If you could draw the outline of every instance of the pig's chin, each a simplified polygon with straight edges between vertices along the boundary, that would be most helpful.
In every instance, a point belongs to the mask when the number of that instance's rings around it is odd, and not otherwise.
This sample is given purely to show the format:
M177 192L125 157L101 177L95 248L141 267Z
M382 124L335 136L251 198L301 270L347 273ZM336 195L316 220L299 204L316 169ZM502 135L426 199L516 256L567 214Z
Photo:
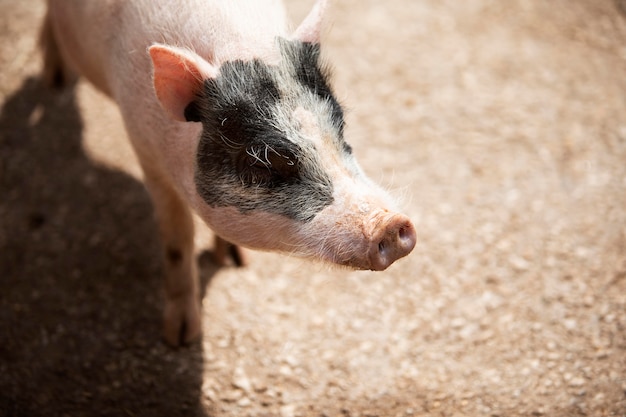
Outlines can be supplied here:
M303 256L345 268L356 270L374 270L367 255L367 246L364 240L355 236L348 236L348 233L337 233L340 231L336 229L334 230L328 230L325 237L321 239L304 239L308 241L307 250L305 249L302 254Z
M282 252L291 255L348 267L354 269L370 269L368 265L358 258L356 254L363 251L358 242L352 241L345 236L338 238L337 231L330 228L319 228L325 226L324 221L316 218L310 222L302 223L277 214L260 211L255 211L244 213L233 207L210 207L204 204L196 210L205 223L219 236L235 244L256 250Z
M373 270L369 264L366 259L361 259L356 256L348 258L339 258L331 252L330 254L330 249L326 249L323 253L317 255L315 258L324 262L337 266L348 269L355 270Z

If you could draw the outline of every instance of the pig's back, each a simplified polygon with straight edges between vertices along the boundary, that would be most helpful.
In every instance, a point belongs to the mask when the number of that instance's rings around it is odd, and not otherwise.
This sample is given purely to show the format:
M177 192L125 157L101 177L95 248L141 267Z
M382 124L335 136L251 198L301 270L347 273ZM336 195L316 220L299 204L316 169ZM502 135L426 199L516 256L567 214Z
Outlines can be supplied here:
M285 35L286 28L284 10L281 0L187 0L176 2L169 0L141 0L137 1L123 1L119 18L124 28L124 36L128 50L140 47L146 48L155 42L189 48L214 64L218 64L226 60L251 58L247 55L263 53L266 48L271 48L277 35Z
M191 49L216 65L228 60L258 57L270 60L277 57L274 46L274 37L286 35L286 21L281 0L187 0L175 2L171 0L49 0L50 12L61 50L72 67L106 93L117 99L128 91L131 83L134 91L138 87L150 86L151 70L147 49L153 43L162 43Z

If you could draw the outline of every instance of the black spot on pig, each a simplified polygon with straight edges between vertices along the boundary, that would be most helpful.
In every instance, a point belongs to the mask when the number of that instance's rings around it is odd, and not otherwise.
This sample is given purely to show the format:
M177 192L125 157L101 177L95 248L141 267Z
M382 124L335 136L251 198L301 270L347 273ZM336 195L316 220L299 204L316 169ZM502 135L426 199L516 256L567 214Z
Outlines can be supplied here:
M290 129L286 126L296 121L287 120L299 98L286 78L283 69L267 65L259 60L228 62L222 65L218 77L205 81L204 90L196 102L198 109L190 109L190 118L200 114L203 130L198 147L195 181L198 194L211 206L233 206L246 213L256 210L279 214L298 221L305 222L312 220L316 214L333 201L333 188L329 176L319 169L314 145L297 135L297 128Z
M333 92L329 81L331 74L329 67L323 64L321 57L321 50L319 44L307 43L296 41L290 41L282 39L280 43L284 56L290 57L298 83L327 103L330 108L330 113L331 121L337 132L336 139L340 149L347 154L352 154L352 147L344 140L344 130L345 126L344 113L342 106L336 98Z
M37 212L32 212L28 217L28 224L30 229L32 230L36 230L42 227L46 222L46 217L43 213Z
M320 59L320 44L304 43L292 43L293 52L295 59L294 65L295 65L297 79L300 83L323 99L328 101L331 106L332 112L332 119L339 132L339 137L343 139L344 123L344 114L341 106L335 97L329 84L330 73L329 69L321 64Z
M232 103L237 100L257 104L260 109L265 109L269 105L274 103L280 99L280 92L275 78L270 67L259 60L246 61L239 60L226 63L220 67L220 75L217 79L207 80L205 87L205 93L208 99L218 101L222 100L226 103Z
M191 101L187 106L184 111L184 116L187 122L201 122L202 118L201 112L197 102L195 101Z
M174 266L180 265L183 259L183 255L182 251L177 248L171 247L167 247L166 250L166 257L169 263Z

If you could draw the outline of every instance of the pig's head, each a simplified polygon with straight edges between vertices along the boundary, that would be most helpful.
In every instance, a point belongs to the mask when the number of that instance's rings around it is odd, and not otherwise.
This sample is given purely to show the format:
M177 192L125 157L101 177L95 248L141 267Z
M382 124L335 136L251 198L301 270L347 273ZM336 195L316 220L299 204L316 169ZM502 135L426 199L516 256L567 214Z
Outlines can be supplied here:
M343 111L328 83L328 72L320 62L319 27L324 2L320 1L290 39L277 39L276 46L281 56L278 63L269 64L259 59L227 61L216 65L187 50L157 44L150 48L154 69L155 91L162 106L171 117L181 122L201 122L203 128L196 147L194 189L190 200L196 211L218 235L234 243L258 249L282 251L361 269L383 270L413 249L416 239L415 227L407 217L396 212L389 196L364 175L344 137Z

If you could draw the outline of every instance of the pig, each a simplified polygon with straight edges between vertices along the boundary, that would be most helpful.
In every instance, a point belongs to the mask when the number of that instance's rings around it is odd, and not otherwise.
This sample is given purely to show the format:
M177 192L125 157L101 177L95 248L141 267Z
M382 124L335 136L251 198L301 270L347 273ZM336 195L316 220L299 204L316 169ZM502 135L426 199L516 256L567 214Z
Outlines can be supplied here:
M200 337L201 325L198 274L194 256L194 211L216 234L215 254L221 263L229 252L237 262L243 263L240 247L287 253L356 269L383 270L412 251L416 243L416 229L409 218L398 212L390 195L366 177L344 137L344 110L332 91L328 66L321 57L320 33L327 0L317 0L301 24L291 31L281 0L49 0L42 32L44 55L43 78L50 84L61 85L82 76L118 104L127 133L144 174L144 181L153 203L162 241L165 275L164 340L172 346L189 343Z

